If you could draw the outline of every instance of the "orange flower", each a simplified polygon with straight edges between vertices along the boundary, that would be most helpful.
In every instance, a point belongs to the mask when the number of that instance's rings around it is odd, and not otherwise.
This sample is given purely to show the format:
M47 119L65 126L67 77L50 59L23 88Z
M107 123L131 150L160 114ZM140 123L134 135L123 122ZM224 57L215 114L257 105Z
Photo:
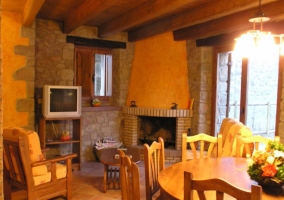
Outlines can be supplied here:
M262 175L264 177L274 177L277 172L276 166L272 164L268 164L262 167L263 172Z

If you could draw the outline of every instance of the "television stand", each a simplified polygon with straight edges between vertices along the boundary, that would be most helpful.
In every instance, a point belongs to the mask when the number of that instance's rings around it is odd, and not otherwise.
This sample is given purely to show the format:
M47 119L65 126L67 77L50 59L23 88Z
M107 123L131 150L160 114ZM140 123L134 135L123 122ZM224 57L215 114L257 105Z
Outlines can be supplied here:
M76 153L77 157L72 159L72 170L81 170L81 126L82 122L81 121L81 117L49 118L40 117L39 120L39 139L40 137L41 148L48 148L49 150L45 153L46 158L51 158L72 153ZM66 138L67 137L61 138L60 136L62 135L63 131L68 132L71 137L70 139Z

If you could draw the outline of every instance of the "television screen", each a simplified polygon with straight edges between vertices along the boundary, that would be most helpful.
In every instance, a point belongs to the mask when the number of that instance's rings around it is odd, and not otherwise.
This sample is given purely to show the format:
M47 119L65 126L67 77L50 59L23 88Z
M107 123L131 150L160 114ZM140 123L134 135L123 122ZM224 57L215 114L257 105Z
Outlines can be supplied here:
M50 112L72 112L77 111L77 89L59 89L53 88L51 89L50 90Z

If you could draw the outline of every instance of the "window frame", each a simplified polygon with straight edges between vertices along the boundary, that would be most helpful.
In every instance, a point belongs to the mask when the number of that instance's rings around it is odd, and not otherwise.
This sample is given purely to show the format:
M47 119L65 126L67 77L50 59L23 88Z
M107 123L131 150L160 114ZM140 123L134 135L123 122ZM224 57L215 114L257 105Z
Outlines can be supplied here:
M94 91L94 78L95 72L94 68L95 62L95 54L102 54L109 55L113 58L113 56L112 49L106 48L89 47L83 46L75 46L75 54L74 81L74 85L75 85L79 86L80 84L83 88L82 83L83 79L87 79L87 89L82 88L82 106L91 106L91 103L93 99L99 99L102 103L102 105L110 105L110 101L113 95L113 93L109 96L95 96ZM86 59L89 59L87 63L88 69L82 69L82 61L80 60L82 56L79 56L79 53L82 53L83 51L85 55L89 54L89 57ZM112 68L110 76L111 76L111 87L113 90L113 66L112 64ZM81 71L89 73L88 74L84 73ZM112 63L113 63L113 59L112 59Z

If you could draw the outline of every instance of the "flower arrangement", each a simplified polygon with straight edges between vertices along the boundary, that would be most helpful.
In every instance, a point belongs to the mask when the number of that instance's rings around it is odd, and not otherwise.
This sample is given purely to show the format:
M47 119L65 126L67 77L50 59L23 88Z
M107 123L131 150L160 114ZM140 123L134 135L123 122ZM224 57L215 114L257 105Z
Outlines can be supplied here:
M267 145L264 151L255 151L252 156L248 163L248 169L247 171L251 179L256 181L261 185L266 185L275 186L284 184L284 145L280 143L278 143L274 141L270 141Z

